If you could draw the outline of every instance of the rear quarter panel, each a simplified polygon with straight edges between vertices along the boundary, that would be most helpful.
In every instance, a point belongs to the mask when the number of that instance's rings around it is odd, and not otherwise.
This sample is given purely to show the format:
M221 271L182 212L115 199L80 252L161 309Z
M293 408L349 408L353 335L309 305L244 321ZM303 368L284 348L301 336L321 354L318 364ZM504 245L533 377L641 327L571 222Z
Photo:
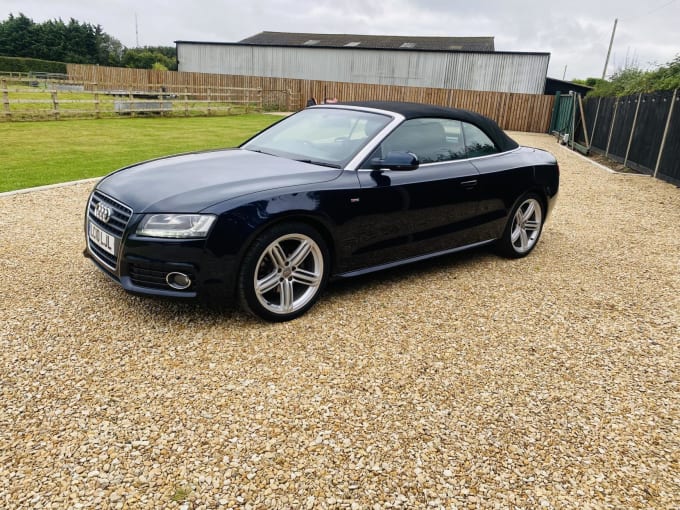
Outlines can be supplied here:
M548 211L552 206L553 199L557 192L558 184L558 173L555 158L549 153L541 150L524 147L520 147L516 150L496 155L471 160L479 172L480 204L480 214L486 218L485 227L485 235L490 239L500 237L506 224L509 213L516 201L524 194L531 191L536 192L545 199Z

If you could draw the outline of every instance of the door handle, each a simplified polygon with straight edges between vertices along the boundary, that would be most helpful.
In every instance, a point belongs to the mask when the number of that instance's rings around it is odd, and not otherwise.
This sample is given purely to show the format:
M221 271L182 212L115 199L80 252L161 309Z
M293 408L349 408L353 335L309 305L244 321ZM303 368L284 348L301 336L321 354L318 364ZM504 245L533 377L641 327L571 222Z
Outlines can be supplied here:
M476 186L478 182L476 179L472 179L474 180L463 181L460 183L462 187L467 188L465 189L470 189Z

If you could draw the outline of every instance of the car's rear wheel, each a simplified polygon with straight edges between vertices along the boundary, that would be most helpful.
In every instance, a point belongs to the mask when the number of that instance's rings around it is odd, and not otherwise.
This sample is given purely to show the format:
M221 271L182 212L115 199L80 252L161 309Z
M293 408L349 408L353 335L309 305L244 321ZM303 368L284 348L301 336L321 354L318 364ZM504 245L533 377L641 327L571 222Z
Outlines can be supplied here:
M500 251L506 256L513 258L519 258L528 255L535 247L540 237L542 230L544 218L544 210L541 199L538 195L531 193L522 197L515 206L511 213L503 235L498 244Z
M266 231L255 240L245 256L239 278L238 294L241 306L252 314L268 321L279 322L290 320L302 315L315 303L324 287L328 276L328 253L323 237L314 229L305 223L287 223L273 227Z

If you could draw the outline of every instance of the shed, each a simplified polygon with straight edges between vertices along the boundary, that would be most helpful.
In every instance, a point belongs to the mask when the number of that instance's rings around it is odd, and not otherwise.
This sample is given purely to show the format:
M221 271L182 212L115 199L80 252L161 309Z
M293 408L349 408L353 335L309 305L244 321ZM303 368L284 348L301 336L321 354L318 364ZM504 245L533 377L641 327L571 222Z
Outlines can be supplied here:
M237 43L186 41L176 41L179 71L192 72L358 83L469 90L538 94L543 94L549 61L550 53L534 53L430 49L415 47L404 47L402 42L399 48L373 48L360 45L323 46L319 43L298 45L287 44ZM302 34L308 37L316 34ZM359 38L354 34L349 38Z
M555 95L558 91L561 94L568 94L573 91L579 93L584 96L593 88L588 86L558 79L547 77L546 80L544 93L547 95Z

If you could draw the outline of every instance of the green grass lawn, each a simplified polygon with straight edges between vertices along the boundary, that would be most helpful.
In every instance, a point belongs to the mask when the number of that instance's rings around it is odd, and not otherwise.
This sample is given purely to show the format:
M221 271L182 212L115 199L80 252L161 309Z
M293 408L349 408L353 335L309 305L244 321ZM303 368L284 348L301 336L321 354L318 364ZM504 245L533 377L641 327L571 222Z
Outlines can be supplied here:
M281 118L269 115L252 114L236 116L203 118L137 118L32 122L0 122L0 192L100 176L132 163L152 158L176 153L206 149L230 147L237 145L259 130Z

